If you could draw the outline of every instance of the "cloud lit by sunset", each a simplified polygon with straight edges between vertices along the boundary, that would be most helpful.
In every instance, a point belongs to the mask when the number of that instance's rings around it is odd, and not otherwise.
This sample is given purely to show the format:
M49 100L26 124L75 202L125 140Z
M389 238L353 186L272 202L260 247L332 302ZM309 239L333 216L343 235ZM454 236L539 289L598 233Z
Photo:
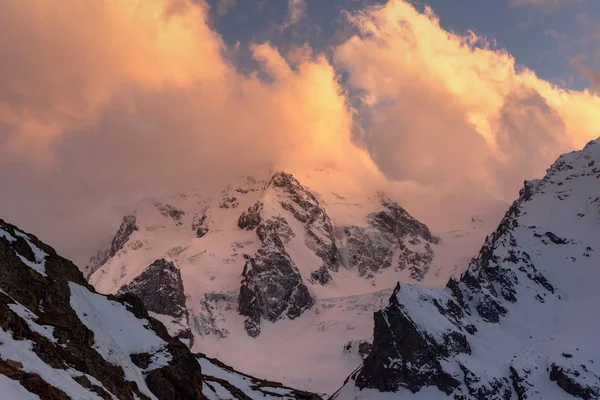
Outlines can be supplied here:
M184 0L62 0L24 0L0 2L0 168L0 182L12 186L0 204L18 217L41 205L30 194L39 189L47 192L43 207L54 207L50 220L65 220L65 245L76 226L94 221L101 231L115 222L104 218L117 203L119 207L150 193L208 185L229 174L243 173L264 165L300 172L324 166L338 169L364 183L406 196L406 204L419 207L414 193L450 197L458 187L475 187L490 198L507 202L514 199L523 180L539 177L560 153L575 149L600 135L600 97L591 91L560 86L537 76L535 70L521 66L510 52L475 33L460 34L447 30L432 8L420 9L403 0L394 0L338 14L344 26L327 47L307 41L286 44L257 34L237 49L219 30L215 18L232 15L242 1L232 2L218 12L216 2ZM281 35L281 24L289 24L284 33L299 36L308 18L306 14L317 3L293 1L271 31ZM247 51L249 58L239 61L234 53ZM93 216L82 213L90 207L99 210ZM415 210L427 220L428 208ZM36 214L24 223L35 226Z

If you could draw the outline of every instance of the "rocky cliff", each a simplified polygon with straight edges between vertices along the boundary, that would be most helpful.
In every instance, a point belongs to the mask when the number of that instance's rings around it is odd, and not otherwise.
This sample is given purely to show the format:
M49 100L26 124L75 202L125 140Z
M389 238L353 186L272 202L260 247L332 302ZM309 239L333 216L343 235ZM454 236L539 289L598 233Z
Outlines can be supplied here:
M415 285L398 284L387 306L374 314L374 337L372 349L362 365L334 397L338 399L381 399L385 392L408 398L478 400L600 398L600 347L597 340L600 334L600 322L594 317L600 298L597 283L600 276L596 249L600 240L600 184L600 144L593 140L581 151L563 155L551 166L543 179L526 182L518 198L459 279L450 279L444 289L430 289Z
M149 315L144 305L166 314L181 315L185 310L182 306L172 308L181 298L166 301L160 294L162 286L177 283L177 270L163 260L155 262L126 290L116 296L101 296L87 283L79 269L69 261L56 254L55 250L40 241L36 237L0 220L0 398L56 400L78 399L163 400L279 398L283 391L289 399L319 399L316 395L287 388L279 384L245 376L245 380L237 379L230 368L216 360L209 360L222 371L229 370L230 374L215 375L215 368L208 368L205 357L192 354L186 345L170 336L163 324ZM143 282L157 284L158 297L154 298L139 287L147 287ZM211 374L202 375L201 365L206 366ZM218 393L215 389L216 383L227 389ZM141 301L133 292L138 292L146 301ZM160 282L160 276L169 278Z

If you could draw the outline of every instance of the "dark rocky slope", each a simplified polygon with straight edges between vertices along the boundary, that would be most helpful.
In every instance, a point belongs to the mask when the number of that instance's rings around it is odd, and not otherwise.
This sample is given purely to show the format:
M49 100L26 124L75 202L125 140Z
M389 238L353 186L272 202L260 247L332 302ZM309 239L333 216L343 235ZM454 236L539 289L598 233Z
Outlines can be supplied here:
M201 361L179 340L171 338L162 324L149 316L143 303L132 293L106 297L98 294L89 286L78 268L35 237L0 219L0 375L7 379L0 380L0 395L7 386L7 382L15 382L23 393L33 393L43 400L86 399L171 399L175 400L217 398L206 383L201 371ZM231 389L231 399L265 398L263 394L244 387L238 390ZM289 389L291 398L317 398ZM164 264L163 272L173 272ZM235 387L237 382L229 382L229 387ZM150 303L152 307L161 305Z
M496 231L489 236L479 254L459 280L451 279L444 289L431 289L399 283L387 307L374 314L374 340L372 349L361 368L351 375L345 385L334 397L338 399L370 399L385 398L382 392L396 392L400 398L479 400L600 398L600 324L595 311L600 305L600 293L597 289L600 272L596 252L600 238L600 167L600 144L593 140L581 151L563 155L553 164L543 179L527 182Z

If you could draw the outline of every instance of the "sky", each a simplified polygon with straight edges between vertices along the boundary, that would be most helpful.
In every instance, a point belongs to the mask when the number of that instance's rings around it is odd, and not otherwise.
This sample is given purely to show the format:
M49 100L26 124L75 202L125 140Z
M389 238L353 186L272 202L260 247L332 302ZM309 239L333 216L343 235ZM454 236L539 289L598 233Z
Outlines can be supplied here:
M344 172L368 191L383 189L434 229L450 229L457 220L516 198L524 179L539 178L560 153L571 151L600 136L600 97L595 93L600 82L600 3L594 0L388 0L62 0L24 0L0 4L0 217L32 232L81 265L112 236L124 214L131 211L138 199L195 188L214 192L235 175L267 166L298 172L327 166Z

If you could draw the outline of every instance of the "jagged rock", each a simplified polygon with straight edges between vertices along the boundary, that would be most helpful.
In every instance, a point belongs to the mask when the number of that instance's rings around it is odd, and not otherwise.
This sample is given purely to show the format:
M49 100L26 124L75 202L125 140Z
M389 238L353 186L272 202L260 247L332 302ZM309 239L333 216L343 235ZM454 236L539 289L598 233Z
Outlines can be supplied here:
M310 279L312 283L318 283L322 285L325 285L329 283L333 278L330 271L326 266L323 266L318 269L312 272L310 276Z
M173 219L176 223L177 226L182 224L181 218L185 215L185 212L174 207L168 204L156 202L154 205L164 217Z
M170 334L176 337L192 340L193 337L189 328L189 318L186 306L186 301L183 284L180 271L174 264L163 259L160 259L155 261L150 265L130 283L120 288L117 295L122 295L126 293L131 293L137 296L142 302L146 310L159 314L171 317L172 322L168 325Z
M188 298L189 322L180 324L174 318L152 311L151 315L165 324L170 333L189 343L179 332L186 332L189 326L194 338L207 342L221 338L217 343L226 343L242 329L234 320L235 309L246 309L246 330L252 335L260 335L261 321L268 318L287 319L312 306L312 295L307 288L320 292L316 285L331 285L324 291L336 297L347 296L346 287L371 287L376 291L384 287L390 289L386 277L400 271L400 260L406 260L402 267L407 271L398 275L404 277L410 274L418 280L427 270L424 259L415 261L421 263L412 269L410 254L426 255L426 243L436 252L435 245L418 236L419 242L412 240L411 232L427 231L420 226L408 231L401 242L396 235L403 224L410 226L409 218L390 204L391 211L372 197L344 198L335 193L336 200L329 197L330 193L311 190L289 174L276 172L270 180L261 182L232 183L216 197L208 197L205 193L195 192L159 200L185 212L181 220L188 228L178 227L172 221L158 215L153 200L141 202L136 211L140 231L125 244L126 251L119 252L91 277L91 282L101 291L113 293L145 270L150 261L162 258L176 262L181 268ZM368 323L368 319L363 316L336 327L318 326L318 334L336 329L362 331L357 325ZM376 218L378 210L398 219L392 229L382 228L385 217ZM267 288L278 293L273 301L266 301L260 291ZM252 263L263 265L265 271L248 273L240 278L245 265L248 272L253 270ZM280 257L273 254L280 251L280 246L268 245L274 235L283 243ZM350 235L344 234L343 221L356 221L356 226L347 227ZM233 197L240 203L239 210L231 208L233 203L225 200ZM231 347L213 350L230 357ZM340 350L334 362L347 363ZM335 225L328 211L338 218L339 225ZM279 323L285 332L292 323ZM347 315L354 313L349 306L342 311ZM307 373L300 378L305 384L310 377ZM201 277L203 283L199 286L193 276ZM319 391L329 385L321 380ZM354 255L353 264L347 261L350 255ZM260 346L260 341L252 341L252 346ZM290 291L289 287L295 287L301 282L296 291ZM381 270L392 268L383 275ZM135 246L140 251L131 251ZM362 283L361 278L370 279Z
M186 311L184 290L180 272L174 264L163 259L158 259L151 264L129 284L124 286L119 290L118 295L128 292L134 294L141 299L146 310L175 317L180 317L184 315Z
M239 206L239 202L236 197L232 196L225 196L222 200L219 205L219 208L229 209L230 208L236 208Z
M384 198L380 202L385 209L369 216L368 221L369 227L348 226L344 227L342 234L343 241L342 256L347 266L357 270L361 276L372 278L375 273L392 266L394 253L398 251L397 263L394 267L399 271L409 268L411 278L418 281L425 276L434 257L434 251L432 246L439 243L439 238L433 236L426 226L412 217L409 213L393 201Z
M240 229L251 230L255 229L261 222L261 212L263 207L263 203L261 201L257 201L246 211L241 214L238 220L238 226Z
M7 340L27 340L33 343L31 349L41 361L56 369L69 369L81 376L89 376L100 382L104 389L90 382L90 391L97 393L105 389L120 399L133 400L135 396L140 399L147 399L136 384L126 380L121 366L105 359L95 346L95 335L83 322L71 306L72 296L71 285L75 285L90 296L97 296L92 287L87 284L81 272L69 261L58 256L52 248L39 241L35 236L24 233L17 228L0 220L0 334L8 335L3 341L5 346ZM16 363L8 363L0 358L5 368L0 367L0 372L12 379L19 380L24 387L44 399L65 399L70 398L65 392L53 387L54 381L44 382L44 376L18 372ZM194 397L172 397L172 399L201 398L201 384L180 389L181 380L193 376L200 380L200 367L189 362L191 355L187 349L169 353L173 361L167 369L182 377L179 381L169 381L174 391L183 390L194 393ZM157 329L157 335L166 341L167 346L185 347L176 340L171 339L158 321L149 319L151 329ZM33 252L36 263L27 260L21 253L25 253L22 243L15 248L11 246L17 237L24 238L27 245ZM24 363L32 357L25 354L20 362ZM85 385L91 379L77 378ZM102 304L112 304L105 297ZM186 369L181 369L182 363L187 365ZM152 371L163 371L161 367Z
M384 234L374 228L367 228L352 226L344 227L344 254L346 259L346 263L349 267L357 270L360 275L369 278L375 273L383 269L389 268L392 264L392 259L395 247L394 243L389 241Z
M133 363L137 366L142 369L146 369L150 365L151 359L151 355L147 353L139 353L137 354L130 354L130 357Z
M317 395L289 388L277 383L259 379L238 372L216 360L193 355L183 343L170 337L162 323L151 317L140 299L130 292L108 297L95 293L93 288L87 284L81 272L69 261L58 256L52 248L39 241L36 237L0 220L0 348L0 375L17 382L26 390L44 400L61 400L94 398L128 400L148 400L153 396L159 400L195 400L215 397L211 391L216 382L233 395L229 398L246 400L256 395L263 398L320 399ZM145 271L147 282L158 281L164 284L176 275L173 264L159 260ZM200 364L208 360L209 373L219 368L224 374L203 377ZM166 311L180 312L180 308L171 309L171 303L164 304L160 302L150 304ZM140 278L132 287L137 290L145 285ZM7 351L11 358L3 359Z
M283 193L281 197L280 203L282 207L293 215L296 219L304 224L305 230L305 244L311 249L323 260L325 266L333 271L337 271L339 264L339 254L334 235L334 229L330 218L321 204L313 193L298 182L290 173L278 172L271 177L268 185Z
M456 331L445 332L437 338L430 337L419 328L405 312L398 298L401 288L399 284L390 298L390 307L375 313L374 341L371 352L365 361L362 369L356 380L358 388L375 388L381 391L396 391L402 385L414 393L426 386L437 386L443 393L450 394L461 383L445 370L440 363L440 358L445 358L462 352L469 353L470 349L465 337ZM427 301L424 297L420 301Z
M206 209L202 214L196 214L193 219L191 227L194 232L196 232L196 237L201 238L207 234L209 230L208 223L208 217Z
M363 360L367 358L372 348L372 344L366 341L362 340L354 340L347 343L344 347L344 352L351 354L355 353L359 355Z
M373 225L377 227L380 231L387 233L395 238L399 240L409 235L422 238L431 243L439 243L439 238L433 236L425 224L421 223L413 217L403 208L393 201L385 198L380 201L385 209L375 214L371 220Z
M565 393L564 397L598 398L600 394L600 371L596 365L600 362L596 339L600 333L600 324L587 315L590 304L597 304L597 261L592 261L594 254L587 249L599 240L596 216L586 221L586 213L575 212L587 208L597 192L598 171L593 171L593 161L600 161L600 142L592 141L584 150L561 156L548 171L544 179L527 182L495 231L489 235L479 253L459 279L450 279L444 289L432 289L399 283L387 306L375 314L373 348L361 368L351 375L347 383L334 397L340 399L358 389L372 388L382 391L399 391L398 398L422 398L420 391L432 385L448 396L458 400L498 400L538 398L560 398L550 381L555 382ZM386 229L390 234L398 230L386 216ZM411 231L428 235L416 225ZM589 256L577 258L583 252ZM359 393L354 399L363 398Z
M223 312L225 312L236 309L238 301L237 294L210 292L212 293L205 293L200 305L201 310L196 317L194 321L194 325L195 331L199 332L201 336L210 335L215 335L223 339L228 337L230 333L229 330L221 326L225 323Z
M85 273L87 279L99 268L103 265L120 250L121 250L133 232L137 231L138 229L135 215L128 215L124 217L122 222L111 242L109 245L101 250L94 256L90 259L90 263L85 268Z
M285 316L291 319L295 319L314 305L314 301L305 285L295 264L285 250L283 242L276 233L270 233L262 240L263 244L256 254L247 261L244 267L239 297L238 313L247 317L246 324L246 330L249 335L255 337L260 334L260 322L261 318L274 322Z
M236 399L242 399L246 400L255 398L260 399L268 398L298 400L320 400L321 398L315 394L290 388L283 385L279 382L270 381L256 378L238 371L214 358L210 358L203 354L196 354L199 363L207 370L216 371L215 375L208 373L204 374L204 382L207 388L205 392L210 394L214 393L217 396L207 396L210 398L216 398L223 389L229 394L227 398ZM234 377L231 381L244 382L248 388L244 391L219 377L224 375Z
M285 219L281 217L271 217L258 225L256 232L259 238L263 243L269 240L269 237L276 236L285 244L289 243L295 236L294 232L292 230Z
M591 400L600 398L600 378L595 376L595 384L590 385L587 379L582 379L581 373L577 370L561 367L554 363L550 368L549 378L567 393L575 397L587 400Z

